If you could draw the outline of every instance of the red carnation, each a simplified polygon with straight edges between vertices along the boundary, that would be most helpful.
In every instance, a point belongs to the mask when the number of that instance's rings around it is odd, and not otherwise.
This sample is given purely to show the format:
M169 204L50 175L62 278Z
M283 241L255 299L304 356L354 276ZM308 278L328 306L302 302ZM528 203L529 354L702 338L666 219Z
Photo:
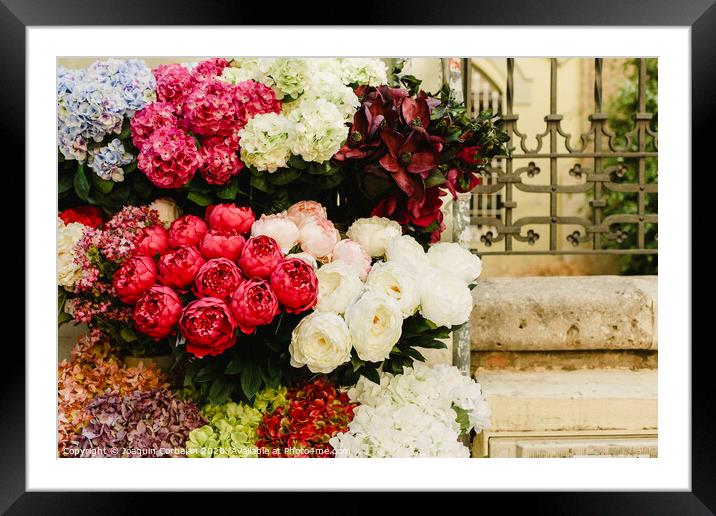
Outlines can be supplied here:
M236 261L240 255L244 244L244 239L236 230L223 230L216 228L210 228L206 233L202 239L199 247L202 255L208 259L222 257L232 261Z
M66 224L74 223L76 222L92 228L100 228L103 223L101 212L97 207L86 205L74 208L70 208L65 210L59 214L59 218Z
M312 267L304 261L298 258L288 258L274 268L270 278L270 284L283 307L290 313L300 313L314 307L317 301L318 287L318 280Z
M192 284L199 270L205 261L199 252L195 247L184 246L171 250L159 258L158 265L158 278L160 283L181 290L185 289Z
M119 299L126 304L133 304L150 288L156 283L157 275L157 269L153 260L146 256L140 256L131 258L123 263L113 276L113 285Z
M179 322L180 330L187 342L186 350L198 357L202 357L206 355L216 356L232 346L236 341L235 331L236 324L227 305L222 300L211 297L205 297L188 304L184 309Z
M277 297L267 282L260 279L252 279L243 282L231 296L230 307L235 321L243 333L250 334L254 332L256 326L266 325L271 323L274 317L280 312Z
M204 220L194 215L185 215L175 220L170 226L168 234L168 242L170 247L175 248L183 246L198 246L209 227Z
M200 268L195 279L193 292L198 298L209 297L214 297L222 299L227 299L238 286L242 283L243 279L241 272L235 263L225 258L216 258L208 261Z
M241 269L247 277L251 278L255 277L265 279L269 279L271 274L277 265L283 261L284 255L278 243L272 238L265 235L262 235L248 239L242 251L238 264Z
M174 290L166 286L156 285L145 292L135 305L133 318L138 331L155 339L159 340L175 332L175 327L179 320L182 310L182 303Z
M251 227L256 219L253 210L249 207L243 207L228 203L224 204L210 205L206 210L206 219L210 226L225 230L235 230L243 235L247 234L251 231Z
M169 250L168 235L167 231L161 224L147 227L141 229L135 242L134 256L145 256L154 257L165 253Z

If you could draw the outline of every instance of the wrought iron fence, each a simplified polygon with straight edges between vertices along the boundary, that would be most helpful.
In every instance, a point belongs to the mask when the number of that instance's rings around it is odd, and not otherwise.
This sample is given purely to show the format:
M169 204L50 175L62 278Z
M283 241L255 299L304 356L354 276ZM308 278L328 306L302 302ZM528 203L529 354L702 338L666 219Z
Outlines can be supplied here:
M619 134L610 127L609 116L603 104L603 58L594 58L593 111L587 117L589 129L576 137L565 131L562 114L558 112L558 59L549 59L549 111L544 118L545 130L532 136L522 132L519 127L520 115L515 109L515 58L507 58L504 91L480 79L480 74L473 74L473 59L461 59L462 90L468 109L477 112L487 109L500 114L511 139L508 143L509 153L494 160L487 169L484 180L474 191L470 206L470 226L478 232L481 255L498 254L656 254L657 224L656 202L649 202L649 197L659 194L655 174L647 174L647 167L655 171L658 157L658 136L653 113L647 112L647 66L645 58L636 59L638 69L632 128ZM529 204L532 196L545 196L543 214L519 208ZM560 209L560 200L569 195L573 208L575 195L581 197L577 210ZM619 199L632 199L622 206ZM458 60L451 60L450 67Z

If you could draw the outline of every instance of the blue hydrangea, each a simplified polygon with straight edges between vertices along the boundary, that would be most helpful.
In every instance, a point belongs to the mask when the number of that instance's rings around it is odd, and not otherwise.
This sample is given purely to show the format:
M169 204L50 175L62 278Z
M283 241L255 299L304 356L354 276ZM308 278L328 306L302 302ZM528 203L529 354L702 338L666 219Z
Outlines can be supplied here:
M97 61L87 68L72 71L58 66L57 75L58 134L58 145L64 157L81 161L87 158L88 141L100 142L109 134L120 134L124 117L131 118L135 112L156 99L156 84L153 74L143 61L130 59L126 60L110 59L106 61Z
M88 165L102 179L120 182L124 180L124 171L122 167L132 162L134 158L132 154L126 151L123 144L119 139L115 138L106 146L89 150Z

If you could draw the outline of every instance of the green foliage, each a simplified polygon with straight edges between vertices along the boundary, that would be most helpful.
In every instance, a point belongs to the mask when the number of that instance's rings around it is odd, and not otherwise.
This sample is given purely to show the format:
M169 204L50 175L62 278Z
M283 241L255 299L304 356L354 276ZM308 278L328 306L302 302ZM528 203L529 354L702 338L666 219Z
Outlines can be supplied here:
M609 107L609 124L621 143L625 141L625 135L629 134L635 127L633 116L638 112L638 59L630 59L625 66L628 76L620 88L616 97ZM651 58L645 60L647 80L645 91L646 97L646 112L654 114L650 125L653 130L658 129L658 59ZM638 198L636 193L613 192L605 190L604 198L607 204L603 211L605 217L614 214L637 213ZM622 274L658 274L658 255L622 255L620 265ZM621 224L619 228L619 239L607 241L604 247L626 249L638 247L638 229L636 224ZM615 181L627 183L638 182L638 158L617 158L606 161L605 167L621 166L623 177L617 177ZM646 158L645 163L646 183L658 183L657 158ZM657 249L657 224L646 223L645 228L645 244L647 248ZM645 213L658 213L658 202L656 194L646 194ZM635 138L628 150L638 151L638 143ZM646 150L655 150L652 143Z

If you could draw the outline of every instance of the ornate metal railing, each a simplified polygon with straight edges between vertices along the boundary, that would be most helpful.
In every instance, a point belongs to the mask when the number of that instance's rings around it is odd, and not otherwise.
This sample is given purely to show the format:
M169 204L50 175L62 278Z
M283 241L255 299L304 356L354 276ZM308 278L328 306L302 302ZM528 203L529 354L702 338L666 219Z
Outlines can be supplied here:
M520 114L515 111L515 59L509 57L506 61L506 81L502 116L506 132L510 135L509 154L496 158L487 169L483 182L474 190L470 210L470 226L478 228L480 254L656 254L656 235L657 213L647 198L658 193L657 179L648 177L647 164L654 169L658 155L658 134L652 122L654 114L647 112L647 67L645 58L637 59L636 111L632 114L633 129L620 135L610 128L608 113L604 112L602 79L603 59L594 58L594 111L588 115L589 130L577 136L567 133L563 126L563 115L558 112L558 59L550 58L549 95L549 113L544 117L545 129L531 138L519 129ZM472 91L473 59L462 59L462 89L467 107L472 110L475 98L484 98L484 93ZM560 209L560 200L569 195L573 209L575 194L584 197L577 210ZM545 196L541 210L535 210L532 196ZM621 207L614 193L633 201ZM548 177L544 178L542 164L546 164ZM522 204L531 204L532 208L520 210ZM449 60L453 68L456 60Z

